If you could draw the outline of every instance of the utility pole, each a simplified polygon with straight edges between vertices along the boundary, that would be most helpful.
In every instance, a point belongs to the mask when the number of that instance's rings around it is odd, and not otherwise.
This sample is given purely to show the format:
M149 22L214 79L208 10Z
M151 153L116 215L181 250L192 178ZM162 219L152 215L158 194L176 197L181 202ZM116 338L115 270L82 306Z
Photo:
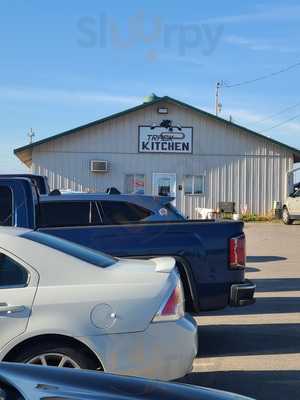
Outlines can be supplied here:
M216 116L218 116L222 109L222 105L220 101L220 90L223 84L222 80L221 82L217 82L216 85L215 103L215 112Z
M29 142L31 144L33 143L33 139L35 136L35 134L32 128L31 127L29 134L28 132Z

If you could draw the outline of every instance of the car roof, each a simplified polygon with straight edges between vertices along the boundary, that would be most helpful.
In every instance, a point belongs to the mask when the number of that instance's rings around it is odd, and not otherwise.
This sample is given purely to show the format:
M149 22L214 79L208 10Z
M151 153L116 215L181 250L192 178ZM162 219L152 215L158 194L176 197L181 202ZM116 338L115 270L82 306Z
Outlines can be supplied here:
M151 380L143 378L120 375L115 375L108 373L99 374L99 371L83 371L78 369L47 367L47 368L35 365L6 362L0 363L0 374L1 378L19 390L23 388L24 392L24 396L35 394L42 397L47 393L42 393L44 388L48 386L51 393L48 398L65 398L66 391L71 393L69 397L75 397L79 399L92 398L118 400L124 399L139 400L146 398L149 400L179 398L183 400L213 400L228 400L232 399L239 400L251 400L250 398L209 388L175 383L170 384L165 382ZM43 382L44 385L38 386L38 382ZM53 391L57 396L52 395Z
M23 178L21 177L28 178L40 178L44 179L47 177L36 174L24 174L20 173L22 174L0 174L0 178L14 177L19 178Z
M53 195L40 195L40 202L47 202L80 201L106 200L115 201L123 201L134 202L138 200L140 202L152 200L162 200L159 196L155 197L155 196L144 195L124 194L115 194L117 195L102 193L84 193L80 194L76 193L67 193L69 194ZM169 197L168 199L166 195L163 199L164 201L167 200L169 201L173 199Z
M12 236L15 237L23 235L23 234L31 231L31 229L22 228L12 227L0 227L0 235Z

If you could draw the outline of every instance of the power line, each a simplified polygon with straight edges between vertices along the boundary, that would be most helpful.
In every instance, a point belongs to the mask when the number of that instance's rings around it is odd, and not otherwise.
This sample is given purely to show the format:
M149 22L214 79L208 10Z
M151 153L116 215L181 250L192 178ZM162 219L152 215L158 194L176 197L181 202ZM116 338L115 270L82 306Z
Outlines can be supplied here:
M223 84L224 87L227 88L232 88L241 86L246 85L260 81L276 76L282 73L288 72L290 70L300 66L300 62L297 62L297 63L290 65L287 67L269 74L263 75L254 79L242 81L234 84L229 85L224 83Z
M272 119L277 116L282 114L295 108L299 106L300 106L300 102L299 102L295 104L287 107L279 111L278 112L268 116L255 122L254 121L254 125L264 122L270 119Z
M300 114L297 115L286 120L269 128L262 130L258 133L260 133L264 132L269 131L276 128L286 124L287 123L294 120L298 118L300 118Z

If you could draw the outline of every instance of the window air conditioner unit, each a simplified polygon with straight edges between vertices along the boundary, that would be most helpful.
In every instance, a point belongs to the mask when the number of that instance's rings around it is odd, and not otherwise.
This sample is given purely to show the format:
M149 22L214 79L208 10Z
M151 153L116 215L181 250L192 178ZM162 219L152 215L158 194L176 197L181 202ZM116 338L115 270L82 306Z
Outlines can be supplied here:
M106 161L95 160L91 160L91 172L108 172L108 162Z

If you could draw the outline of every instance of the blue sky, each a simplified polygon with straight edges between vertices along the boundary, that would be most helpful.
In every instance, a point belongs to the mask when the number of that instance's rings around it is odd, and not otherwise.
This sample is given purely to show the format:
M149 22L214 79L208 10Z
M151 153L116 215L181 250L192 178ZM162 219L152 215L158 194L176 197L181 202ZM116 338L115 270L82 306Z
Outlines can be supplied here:
M70 1L2 0L0 18L1 67L0 82L0 172L23 171L23 167L13 154L13 149L28 143L27 133L31 127L35 130L37 140L141 103L144 96L152 92L173 97L212 112L214 108L214 90L217 80L224 80L226 84L232 84L272 73L300 61L300 6L298 1L233 1L201 2L194 0L185 3L177 0L128 1ZM223 88L221 92L223 107L222 117L227 118L232 115L234 121L259 131L267 129L300 114L299 66L272 78L235 88ZM264 131L266 135L296 147L300 148L300 117L280 127ZM298 102L298 105L275 117L260 121Z

